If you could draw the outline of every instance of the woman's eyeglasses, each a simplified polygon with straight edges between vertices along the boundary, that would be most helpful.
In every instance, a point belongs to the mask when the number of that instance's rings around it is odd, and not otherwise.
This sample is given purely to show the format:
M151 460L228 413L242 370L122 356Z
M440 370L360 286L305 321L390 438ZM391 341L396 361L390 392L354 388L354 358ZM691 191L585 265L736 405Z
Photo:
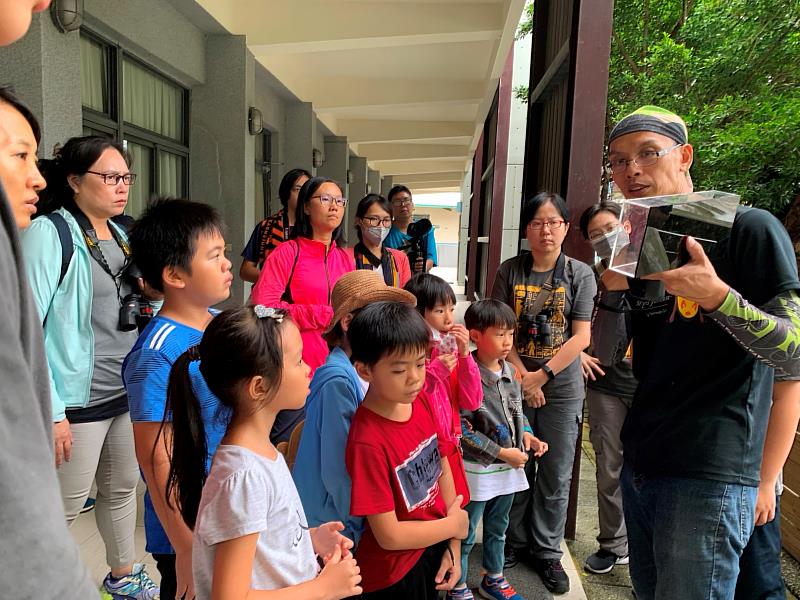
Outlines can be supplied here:
M86 171L86 173L95 174L101 177L105 185L113 186L118 185L121 180L126 186L134 185L137 175L133 173L122 174L114 173L106 173L91 171Z
M370 216L366 217L361 217L361 221L372 227L382 226L385 227L391 227L393 220L391 217L385 217Z
M318 198L320 202L323 206L329 206L333 202L340 207L344 207L347 203L347 199L340 196L320 195L318 196L313 196L311 199Z
M527 227L534 231L543 229L545 225L551 230L557 230L561 229L565 222L563 219L551 219L547 220L532 220Z

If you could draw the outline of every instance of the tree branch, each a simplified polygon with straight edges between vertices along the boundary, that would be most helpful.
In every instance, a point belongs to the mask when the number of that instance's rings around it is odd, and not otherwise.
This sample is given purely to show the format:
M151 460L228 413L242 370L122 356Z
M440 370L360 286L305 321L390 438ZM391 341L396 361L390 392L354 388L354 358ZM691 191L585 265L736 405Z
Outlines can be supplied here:
M681 29L685 23L694 6L695 0L683 0L683 8L682 13L678 20L670 32L669 37L674 40L680 32Z
M614 41L618 47L621 54L635 76L639 76L641 72L637 64L627 50L615 26L612 33Z

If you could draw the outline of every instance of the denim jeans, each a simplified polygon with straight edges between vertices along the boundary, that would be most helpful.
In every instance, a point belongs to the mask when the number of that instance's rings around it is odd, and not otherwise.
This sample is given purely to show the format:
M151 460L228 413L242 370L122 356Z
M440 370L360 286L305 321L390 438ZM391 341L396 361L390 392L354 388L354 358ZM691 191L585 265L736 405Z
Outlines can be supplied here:
M736 586L735 600L784 600L786 596L781 571L781 561L780 496L776 500L775 518L770 522L755 528L739 561L740 571Z
M466 582L469 555L475 543L477 524L483 516L483 546L482 567L490 574L496 575L503 573L505 537L509 521L509 515L515 494L506 494L487 501L470 501L465 508L469 516L469 529L467 537L461 543L461 577L458 584L462 584Z
M728 600L733 598L739 569L739 560L753 529L757 488L708 480L674 477L651 477L635 474L626 462L621 477L624 513L627 526L630 556L630 574L638 600Z

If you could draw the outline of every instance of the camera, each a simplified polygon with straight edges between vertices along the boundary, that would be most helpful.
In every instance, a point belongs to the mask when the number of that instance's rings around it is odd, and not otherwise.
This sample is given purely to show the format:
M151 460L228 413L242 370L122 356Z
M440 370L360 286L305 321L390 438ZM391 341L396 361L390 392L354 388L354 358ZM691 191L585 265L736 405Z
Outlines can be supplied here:
M425 265L424 260L427 256L427 242L426 235L432 230L433 226L430 220L423 218L408 225L407 234L410 238L406 244L401 248L407 252L409 261L412 271L418 258L422 257L423 261L423 266L422 271L425 272Z
M524 313L519 317L519 335L521 343L526 346L533 341L534 346L552 347L552 330L548 319L552 316L550 308L536 315L532 315Z
M121 302L118 321L118 329L121 331L132 331L137 329L141 332L153 316L152 308L149 303L140 293L132 292L124 297ZM142 276L135 264L131 262L124 271L122 276L132 288L138 290L139 285L138 280Z

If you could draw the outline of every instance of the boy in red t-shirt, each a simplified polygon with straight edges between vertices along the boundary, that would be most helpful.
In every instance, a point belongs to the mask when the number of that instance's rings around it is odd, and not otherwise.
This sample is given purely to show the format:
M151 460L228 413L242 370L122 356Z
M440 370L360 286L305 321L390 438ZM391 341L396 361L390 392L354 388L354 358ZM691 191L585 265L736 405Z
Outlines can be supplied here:
M354 516L365 516L367 524L357 552L365 598L387 600L436 600L439 590L450 590L460 577L460 540L467 536L468 514L460 507L462 498L456 495L448 461L439 453L438 432L428 397L422 391L425 378L425 361L429 337L428 328L421 316L408 304L378 302L365 307L353 320L347 333L352 351L351 358L360 377L371 385L353 418L346 451L346 465L352 481L351 512Z

